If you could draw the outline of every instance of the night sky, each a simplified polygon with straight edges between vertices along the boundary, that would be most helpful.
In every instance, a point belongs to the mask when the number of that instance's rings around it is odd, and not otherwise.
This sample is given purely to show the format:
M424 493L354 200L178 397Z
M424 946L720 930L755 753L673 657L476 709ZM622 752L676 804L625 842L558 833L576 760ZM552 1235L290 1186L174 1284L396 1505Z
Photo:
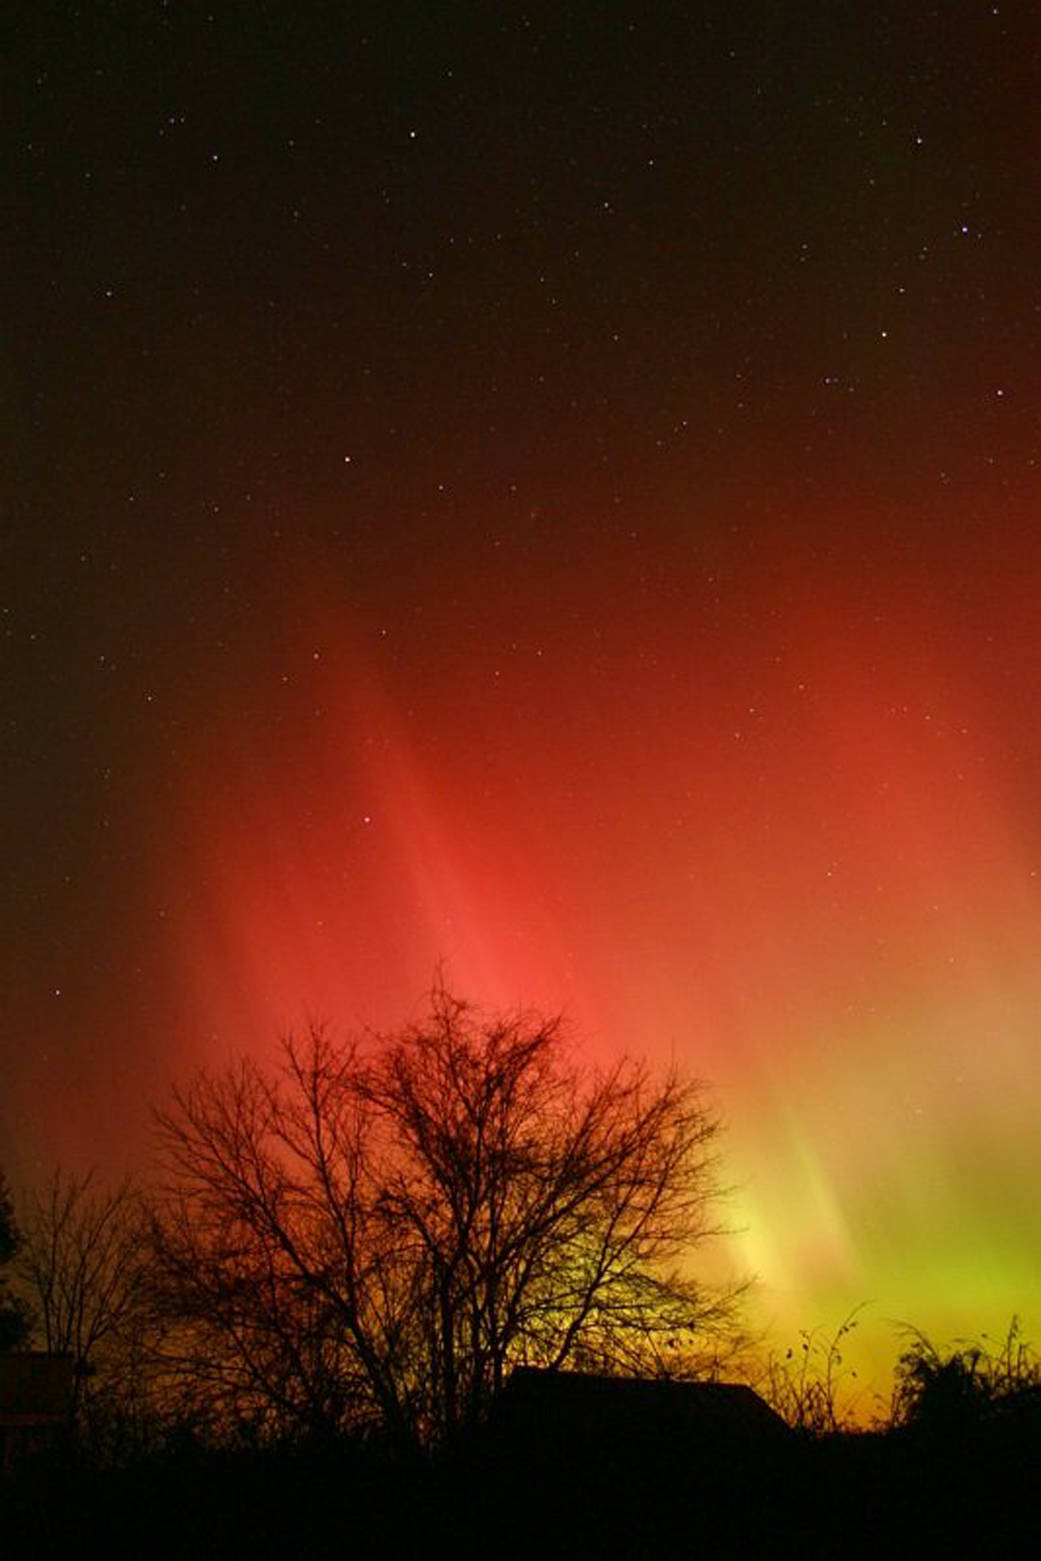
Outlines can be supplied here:
M1041 697L1036 16L1031 5L947 4L226 4L95 2L8 7L4 205L3 894L0 1162L16 1182L97 1161L110 1172L148 1165L148 1106L198 1067L273 1052L279 1031L325 1015L347 1030L415 1017L436 970L476 1001L566 1010L592 1058L628 1051L705 1077L725 1118L733 1265L759 1275L755 1316L784 1330L835 1322L862 1300L872 1362L893 1358L892 1318L949 1334L1001 1326L1015 1309L1041 1328Z

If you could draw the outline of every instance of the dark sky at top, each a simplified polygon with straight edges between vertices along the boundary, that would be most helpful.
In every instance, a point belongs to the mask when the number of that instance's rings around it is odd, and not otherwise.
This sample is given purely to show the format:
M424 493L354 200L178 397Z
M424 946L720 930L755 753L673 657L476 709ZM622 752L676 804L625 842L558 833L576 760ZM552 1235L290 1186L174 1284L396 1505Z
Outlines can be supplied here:
M410 1009L439 956L482 999L567 1005L611 1047L679 1049L726 1086L741 1172L777 1182L771 1229L791 1230L818 1287L900 1269L905 1249L877 1244L883 1226L920 1239L926 1215L893 1190L925 1154L936 1221L992 1177L993 1198L962 1206L966 1228L990 1229L1015 1203L1020 1120L1041 846L1038 629L1036 16L1007 4L186 4L99 2L10 6L5 13L3 710L3 1034L0 1040L0 1159L26 1174L61 1155L131 1161L143 1154L145 1107L179 1070L253 1044L300 1011L343 1003L343 1019L390 1023ZM854 1131L830 1132L836 1100L871 1116L874 1082L903 1112L873 1208L857 1203ZM952 1081L976 1077L953 1062L938 1096L930 1059L984 1052L999 991L1013 1011L995 1093L973 1116Z

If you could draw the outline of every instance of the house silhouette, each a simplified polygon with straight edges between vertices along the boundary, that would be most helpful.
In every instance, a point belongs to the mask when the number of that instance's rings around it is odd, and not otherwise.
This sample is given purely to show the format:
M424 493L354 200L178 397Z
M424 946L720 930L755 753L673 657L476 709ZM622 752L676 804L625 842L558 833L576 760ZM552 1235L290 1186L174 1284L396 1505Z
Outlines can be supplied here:
M612 1376L572 1371L558 1371L522 1366L513 1371L500 1400L498 1420L515 1434L527 1430L540 1437L579 1439L592 1442L619 1439L635 1445L642 1439L680 1438L682 1442L770 1447L789 1441L792 1434L785 1421L752 1389L744 1384Z
M780 1416L752 1389L742 1384L620 1377L523 1367L513 1370L493 1414L492 1433L501 1453L539 1466L548 1478L611 1477L611 1471L656 1483L682 1481L728 1482L738 1474L787 1460L795 1435Z
M71 1429L74 1390L75 1364L72 1356L48 1354L44 1352L0 1353L0 1475L11 1475L28 1456L55 1448Z
M697 1542L707 1555L715 1544L720 1555L760 1555L799 1466L801 1443L784 1421L752 1388L739 1384L611 1376L583 1372L519 1367L514 1370L495 1404L466 1492L467 1511L480 1504L481 1522L494 1525L496 1512L514 1512L508 1555L528 1558L545 1550L567 1555L644 1556L657 1547L670 1554Z

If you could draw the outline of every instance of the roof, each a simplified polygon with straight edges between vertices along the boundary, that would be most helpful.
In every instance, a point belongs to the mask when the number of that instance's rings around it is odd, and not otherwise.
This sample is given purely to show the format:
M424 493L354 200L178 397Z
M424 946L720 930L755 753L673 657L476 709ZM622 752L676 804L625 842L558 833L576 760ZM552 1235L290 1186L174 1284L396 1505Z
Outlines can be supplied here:
M522 1367L513 1371L502 1399L503 1418L516 1429L526 1427L594 1440L663 1438L747 1444L774 1441L791 1436L785 1421L752 1389L744 1384L619 1377Z

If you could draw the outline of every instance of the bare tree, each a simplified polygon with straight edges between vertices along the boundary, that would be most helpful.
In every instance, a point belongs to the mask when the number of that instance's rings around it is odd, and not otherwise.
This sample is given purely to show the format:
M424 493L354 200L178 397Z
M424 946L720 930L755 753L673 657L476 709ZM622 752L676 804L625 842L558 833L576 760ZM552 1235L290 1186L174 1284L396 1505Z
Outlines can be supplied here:
M529 1015L487 1017L437 987L426 1022L367 1046L338 1044L320 1027L285 1045L282 1071L271 1075L249 1061L220 1079L203 1075L158 1119L171 1181L158 1235L173 1306L192 1324L222 1391L244 1408L311 1427L373 1419L398 1438L440 1438L481 1417L514 1363L665 1372L684 1345L727 1323L734 1297L700 1287L684 1268L692 1251L715 1231L717 1118L706 1108L702 1088L671 1073L659 1081L628 1060L601 1074L582 1070L570 1053L560 1022Z
M128 1180L113 1189L100 1188L92 1171L80 1177L58 1170L44 1189L28 1193L23 1200L21 1223L23 1239L16 1263L19 1277L31 1296L43 1344L48 1353L72 1355L77 1365L75 1407L81 1419L95 1419L121 1401L126 1410L139 1384L147 1325L150 1264L143 1203Z
M249 1060L223 1077L199 1076L170 1112L156 1114L170 1179L155 1214L153 1239L159 1262L161 1306L169 1326L166 1355L170 1389L183 1408L210 1423L248 1424L260 1431L306 1430L311 1433L377 1420L404 1435L403 1372L396 1381L393 1310L398 1303L398 1255L387 1247L368 1161L373 1116L358 1087L361 1074L354 1048L337 1049L322 1030L314 1029L303 1049L287 1044L282 1074L270 1077Z

